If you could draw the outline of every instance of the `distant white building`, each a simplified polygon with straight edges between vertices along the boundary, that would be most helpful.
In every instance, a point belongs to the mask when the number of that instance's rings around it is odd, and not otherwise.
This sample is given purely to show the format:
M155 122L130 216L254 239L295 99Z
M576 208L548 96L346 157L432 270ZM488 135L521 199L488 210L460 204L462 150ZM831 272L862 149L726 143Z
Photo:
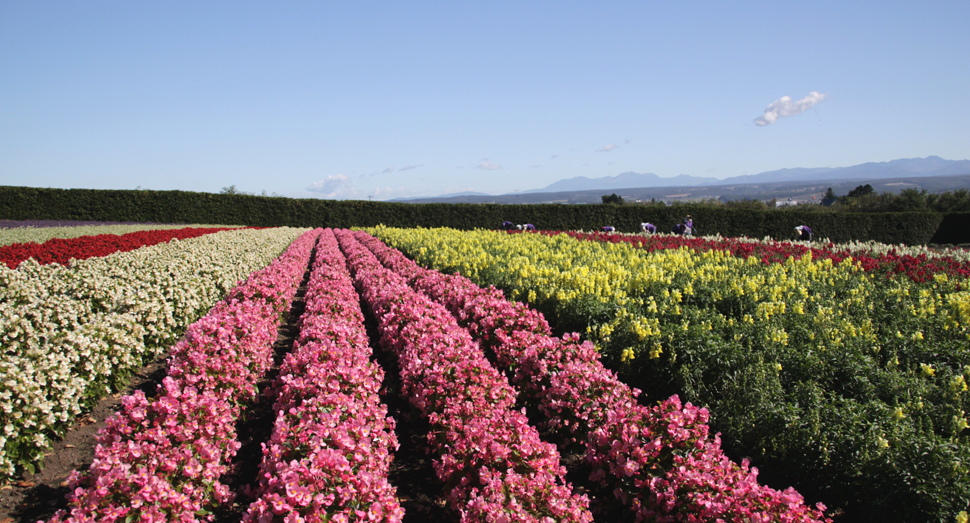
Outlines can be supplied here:
M780 207L796 205L811 204L817 204L821 202L814 200L804 200L800 201L789 198L788 200L784 201L776 201L775 203L776 207Z

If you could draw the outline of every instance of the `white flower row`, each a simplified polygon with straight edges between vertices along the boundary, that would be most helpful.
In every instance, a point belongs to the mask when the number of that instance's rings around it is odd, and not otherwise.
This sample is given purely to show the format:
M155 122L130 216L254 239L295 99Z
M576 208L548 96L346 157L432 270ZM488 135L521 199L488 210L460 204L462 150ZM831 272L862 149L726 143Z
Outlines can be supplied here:
M42 459L52 436L62 434L71 420L106 394L123 386L132 372L174 343L189 324L203 315L238 282L269 263L306 229L279 228L275 229L226 231L187 240L177 240L133 251L79 261L66 268L56 264L40 266L30 259L15 270L0 266L0 477L12 475L22 468L29 470Z
M42 243L55 238L68 239L94 235L107 234L119 235L146 230L161 230L180 229L188 227L236 227L223 225L196 225L186 224L164 225L132 224L130 225L99 225L48 227L21 227L0 229L0 246L8 245L16 243Z

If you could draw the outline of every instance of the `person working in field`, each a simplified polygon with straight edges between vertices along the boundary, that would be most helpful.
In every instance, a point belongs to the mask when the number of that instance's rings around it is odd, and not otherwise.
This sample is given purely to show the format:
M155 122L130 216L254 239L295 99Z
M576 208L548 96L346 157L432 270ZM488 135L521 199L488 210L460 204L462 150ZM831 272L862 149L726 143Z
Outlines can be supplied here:
M502 222L502 224L501 228L504 230L511 230L515 228L514 224L511 222L506 220Z
M656 233L657 229L653 223L645 222L640 224L641 231L650 234Z
M808 226L804 225L799 225L794 228L798 240L805 241L811 241L813 236L813 232Z
M689 236L693 234L694 230L694 225L693 220L691 215L687 215L684 220L684 229L683 233L685 236Z
M610 233L615 232L615 228L612 226L605 226L601 227L601 229L602 232Z

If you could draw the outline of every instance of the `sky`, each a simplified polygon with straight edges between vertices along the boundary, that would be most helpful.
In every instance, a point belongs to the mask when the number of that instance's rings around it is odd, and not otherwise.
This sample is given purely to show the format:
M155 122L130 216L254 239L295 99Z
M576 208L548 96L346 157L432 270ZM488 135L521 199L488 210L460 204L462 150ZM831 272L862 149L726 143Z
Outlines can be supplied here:
M0 0L0 185L63 188L180 190L216 193L233 185L238 191L291 197L374 200L474 192L501 194L541 188L563 178L612 176L630 171L669 177L685 174L720 178L794 167L837 167L935 155L952 160L970 159L970 1L669 2L633 1L566 2L177 1L101 2Z

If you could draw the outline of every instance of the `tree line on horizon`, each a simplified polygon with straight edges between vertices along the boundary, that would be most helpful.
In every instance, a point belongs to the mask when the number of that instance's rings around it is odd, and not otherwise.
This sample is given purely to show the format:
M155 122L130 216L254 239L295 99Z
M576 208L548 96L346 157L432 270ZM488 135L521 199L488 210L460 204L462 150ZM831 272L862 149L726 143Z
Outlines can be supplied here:
M970 190L960 189L938 193L930 193L924 189L907 188L898 193L884 192L877 194L870 184L858 186L844 195L836 195L830 186L820 203L804 203L796 205L776 206L776 199L763 200L753 199L730 200L708 199L698 202L667 201L654 199L640 202L628 202L615 193L602 196L602 203L606 205L655 205L678 206L686 205L759 210L776 209L781 211L798 209L799 211L814 210L821 212L858 212L873 213L896 212L970 212Z

